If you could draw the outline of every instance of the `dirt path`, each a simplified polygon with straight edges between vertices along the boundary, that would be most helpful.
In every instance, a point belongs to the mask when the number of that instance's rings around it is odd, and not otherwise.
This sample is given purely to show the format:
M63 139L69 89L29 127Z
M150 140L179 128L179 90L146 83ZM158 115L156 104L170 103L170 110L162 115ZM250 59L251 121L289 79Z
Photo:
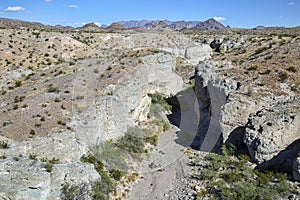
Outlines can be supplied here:
M188 164L189 160L185 152L187 148L191 143L195 135L197 128L199 116L197 104L193 90L188 90L185 92L180 94L178 98L181 107L180 120L180 129L174 126L168 131L161 134L158 145L149 158L144 160L139 169L139 174L141 174L143 178L136 183L132 188L127 197L130 200L152 200L157 199L161 200L168 199L181 199L176 195L176 191L180 190L181 183L190 173L191 168Z

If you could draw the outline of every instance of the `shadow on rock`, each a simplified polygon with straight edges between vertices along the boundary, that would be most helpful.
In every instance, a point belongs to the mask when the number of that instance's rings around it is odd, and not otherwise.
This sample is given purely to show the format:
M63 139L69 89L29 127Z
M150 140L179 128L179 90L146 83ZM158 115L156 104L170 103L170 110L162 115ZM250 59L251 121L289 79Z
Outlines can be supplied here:
M295 159L296 159L300 152L300 139L298 139L296 140L286 148L280 152L270 160L269 160L258 165L257 165L256 169L263 171L267 171L265 170L271 171L287 173L291 178L292 174L293 168L293 163Z

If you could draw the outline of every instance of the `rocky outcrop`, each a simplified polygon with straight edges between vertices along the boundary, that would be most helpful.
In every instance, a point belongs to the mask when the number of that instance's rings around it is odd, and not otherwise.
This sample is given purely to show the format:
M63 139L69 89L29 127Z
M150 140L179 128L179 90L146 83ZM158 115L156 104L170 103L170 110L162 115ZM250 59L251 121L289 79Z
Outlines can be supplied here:
M299 101L288 103L283 105L279 105L271 108L267 108L260 111L255 114L251 115L248 123L245 130L246 130L245 134L244 141L248 148L251 156L254 160L260 163L269 160L286 148L293 142L300 137L300 112Z
M209 62L205 62L200 64L196 67L195 74L195 93L199 103L200 116L200 120L198 129L197 134L191 146L194 148L199 149L205 151L210 151L214 149L218 143L222 140L223 136L221 124L223 116L222 115L222 110L224 106L227 102L229 95L232 91L236 90L237 86L236 82L230 79L226 80L220 80L217 74L217 69L212 65L214 64Z
M201 45L203 46L199 46L189 47L185 49L185 58L188 59L191 64L195 65L199 63L201 61L203 61L209 58L211 58L210 57L212 53L212 49L207 45Z
M43 163L33 159L19 158L21 160L6 158L0 164L0 199L11 199L22 200L20 199L40 200L61 199L60 193L64 184L67 184L77 186L83 185L86 187L80 187L82 191L80 191L83 195L83 199L89 199L91 187L91 183L100 178L99 174L95 170L93 165L82 163L58 164Z
M63 183L67 183L78 186L84 190L83 194L89 195L91 183L99 178L99 176L92 165L81 163L80 159L91 147L109 139L116 139L126 133L128 126L138 125L142 121L147 119L147 114L150 108L151 100L147 94L157 92L167 94L175 94L181 90L183 86L183 81L175 72L175 57L168 53L158 53L141 58L141 63L133 69L126 72L119 79L103 88L99 94L92 89L97 84L97 80L88 78L89 73L94 73L91 68L87 70L78 73L78 80L74 82L74 96L84 95L84 100L74 100L72 121L67 124L71 130L58 131L46 137L37 137L20 143L8 139L9 148L0 148L0 156L5 155L6 159L0 159L0 197L6 198L11 197L14 199L59 199ZM59 164L54 164L51 172L47 172L41 159L51 159L54 157L59 160ZM36 160L27 159L29 155L36 155ZM18 155L22 156L22 159L13 160ZM0 136L1 141L6 141L7 139ZM85 81L83 86L81 79Z
M254 99L245 94L240 91L241 83L235 81L229 78L223 79L218 72L219 68L215 68L213 62L203 62L198 65L195 70L195 94L198 100L200 116L199 124L197 134L191 145L193 148L205 151L219 151L222 144L228 145L232 144L237 147L238 153L248 153L252 159L258 163L257 169L268 170L273 169L292 174L295 180L299 180L300 124L299 118L300 114L299 100L294 100L290 102L281 102L274 106L274 102L263 100Z

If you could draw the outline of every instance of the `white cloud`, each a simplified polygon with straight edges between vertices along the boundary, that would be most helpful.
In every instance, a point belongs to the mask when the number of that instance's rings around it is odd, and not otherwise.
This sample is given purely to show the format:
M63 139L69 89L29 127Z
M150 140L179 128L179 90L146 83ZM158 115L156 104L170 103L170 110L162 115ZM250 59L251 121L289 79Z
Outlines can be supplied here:
M7 11L21 11L25 10L23 7L19 6L10 6L5 9Z
M215 19L217 21L223 21L227 19L224 17L216 16L212 18Z
M102 24L98 22L94 22L97 26L101 27L102 25Z
M67 7L72 8L77 8L77 5L70 5Z
M45 0L45 2L52 2L54 0Z
M289 2L288 4L291 6L295 4L294 2Z

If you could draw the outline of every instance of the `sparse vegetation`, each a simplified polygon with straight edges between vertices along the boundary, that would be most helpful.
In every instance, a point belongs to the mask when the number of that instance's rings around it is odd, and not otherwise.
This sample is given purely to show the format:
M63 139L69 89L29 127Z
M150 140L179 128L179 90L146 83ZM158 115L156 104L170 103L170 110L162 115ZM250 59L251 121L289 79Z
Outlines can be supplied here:
M253 71L254 71L258 69L258 66L256 65L252 66L251 66L246 70Z
M50 86L47 91L49 93L59 93L60 91L60 89L58 87Z
M5 149L9 148L9 144L8 141L0 141L0 147L1 149Z
M230 150L225 154L223 148L223 155L218 155L212 153L205 157L207 164L203 170L199 170L195 177L204 182L206 186L202 191L198 193L197 199L201 199L205 197L216 199L269 199L284 198L294 192L287 182L287 178L285 174L274 173L270 171L262 172L252 169L249 161L249 157L245 155L242 155L237 158L233 157ZM194 162L196 165L197 161Z
M80 100L84 99L84 96L80 95L78 96L76 96L77 101L78 100Z
M113 67L109 66L105 69L109 71L113 69L111 68Z
M15 87L20 87L22 85L22 81L18 80L16 81L15 82Z
M288 74L285 72L283 71L278 74L278 75L280 79L281 82L283 82L288 78Z
M262 47L260 48L259 48L255 50L255 54L259 54L267 50L268 49L270 48L266 47Z
M291 66L286 69L286 70L290 72L296 73L297 71L296 67L292 66Z

